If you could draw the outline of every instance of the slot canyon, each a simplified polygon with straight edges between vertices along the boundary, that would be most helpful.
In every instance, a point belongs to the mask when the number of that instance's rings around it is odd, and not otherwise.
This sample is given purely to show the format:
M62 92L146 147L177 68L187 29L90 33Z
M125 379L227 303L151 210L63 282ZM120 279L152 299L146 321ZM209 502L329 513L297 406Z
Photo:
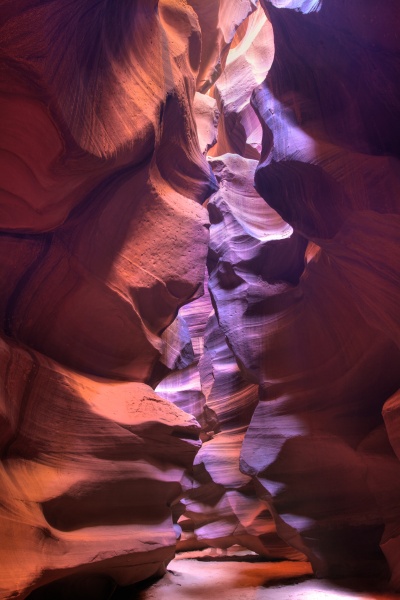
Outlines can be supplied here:
M1 87L0 301L0 600L266 599L395 598L400 591L400 3L396 0L137 0L0 0Z

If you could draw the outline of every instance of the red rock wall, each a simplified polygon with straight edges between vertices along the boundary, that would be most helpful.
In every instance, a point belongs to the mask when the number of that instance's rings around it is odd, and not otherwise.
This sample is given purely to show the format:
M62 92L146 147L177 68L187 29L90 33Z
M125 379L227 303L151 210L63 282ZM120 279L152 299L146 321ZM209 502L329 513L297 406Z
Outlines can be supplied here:
M210 280L220 322L235 355L250 379L260 382L260 399L243 442L241 469L256 479L260 495L268 502L281 537L307 555L318 575L369 574L384 570L384 554L392 570L392 584L398 586L399 465L396 454L396 393L400 383L399 356L399 223L399 142L398 47L390 30L399 21L398 9L390 2L367 8L328 0L319 2L262 3L272 22L276 56L265 82L254 91L252 102L263 126L262 156L255 175L256 190L293 228L294 234L278 242L265 239L264 249L249 236L249 227L239 211L231 188L239 187L242 167L237 168L237 184L225 164L221 168L227 200L212 200L217 209L211 231L211 248L215 236L218 261Z
M161 571L174 554L180 529L179 549L241 544L267 557L309 558L317 575L385 573L389 567L393 586L400 588L399 341L400 290L399 219L399 10L394 0L376 4L338 0L228 0L137 0L130 2L3 0L0 4L1 79L0 292L0 539L0 598L54 595L107 597L114 584L127 585ZM211 296L202 296L206 259Z
M0 3L2 70L0 89L2 107L0 225L1 394L0 399L1 494L0 507L0 598L24 597L33 589L61 579L54 596L87 597L86 588L107 588L112 580L124 586L159 572L175 553L176 534L173 528L171 505L180 495L199 444L199 427L193 417L156 395L151 388L177 362L185 345L176 326L164 334L182 304L201 294L208 238L208 216L201 203L217 186L199 146L193 108L200 57L200 27L195 12L186 3L169 1L103 2L54 0L50 2L26 1Z

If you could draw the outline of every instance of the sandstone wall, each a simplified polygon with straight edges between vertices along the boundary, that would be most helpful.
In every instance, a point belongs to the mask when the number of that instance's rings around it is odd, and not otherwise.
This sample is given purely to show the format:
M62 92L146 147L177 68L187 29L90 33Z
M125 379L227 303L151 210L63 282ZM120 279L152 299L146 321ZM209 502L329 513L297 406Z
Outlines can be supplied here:
M383 574L399 589L400 473L399 455L400 183L399 9L395 0L374 3L337 0L149 0L121 1L4 0L0 3L1 101L0 268L0 538L0 598L45 598L47 593L107 599L115 584L127 585L162 571L177 549L240 544L264 556L310 560L316 575Z

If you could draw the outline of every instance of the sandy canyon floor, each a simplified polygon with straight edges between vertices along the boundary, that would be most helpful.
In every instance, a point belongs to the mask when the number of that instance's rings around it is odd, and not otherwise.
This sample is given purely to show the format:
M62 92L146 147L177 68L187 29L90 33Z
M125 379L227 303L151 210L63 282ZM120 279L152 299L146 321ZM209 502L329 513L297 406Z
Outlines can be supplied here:
M168 565L168 572L161 580L149 585L143 585L135 590L122 589L113 596L111 600L266 600L400 600L400 595L379 590L371 591L374 586L374 582L339 581L334 583L326 580L319 580L312 577L310 563L284 561L280 562L258 562L231 557L213 557L187 558L187 554L179 556Z

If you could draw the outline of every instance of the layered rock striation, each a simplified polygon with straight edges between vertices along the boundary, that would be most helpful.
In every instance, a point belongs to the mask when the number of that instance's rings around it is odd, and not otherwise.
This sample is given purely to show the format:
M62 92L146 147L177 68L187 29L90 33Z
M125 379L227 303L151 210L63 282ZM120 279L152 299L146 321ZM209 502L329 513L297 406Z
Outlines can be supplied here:
M0 267L0 538L0 598L92 597L107 598L116 584L127 585L162 571L177 549L240 544L266 557L309 558L317 576L390 572L392 586L400 588L399 341L400 223L398 6L391 0L376 5L338 0L160 0L125 2L0 1L1 102ZM203 290L206 261L208 266L210 296Z
M274 29L275 58L265 82L254 91L252 102L263 127L262 153L255 177L257 192L294 230L287 236L282 225L276 229L273 213L263 216L264 227L282 239L264 238L249 228L250 211L240 206L237 198L249 195L243 189L244 166L236 166L231 156L221 157L218 166L224 183L211 204L211 246L216 255L216 266L210 280L219 320L237 360L249 379L260 384L260 400L246 434L241 455L241 470L255 478L261 496L268 502L281 537L307 555L318 575L364 574L384 569L383 553L392 569L392 583L398 586L397 543L399 516L399 468L393 424L399 380L399 289L400 257L398 252L399 174L397 129L399 105L395 73L400 71L393 38L366 26L366 18L351 31L356 9L338 2L300 3L263 2ZM389 1L379 14L379 20L388 22L398 13ZM378 18L374 7L366 11L371 23Z
M3 542L0 551L1 570L0 597L24 597L35 587L52 583L54 598L64 594L83 596L82 581L90 588L108 589L112 582L128 585L162 571L163 565L174 556L176 538L173 528L170 505L181 491L199 445L199 427L195 419L161 398L148 385L91 377L72 371L36 352L1 341L1 493L0 527Z
M0 9L2 68L0 90L2 107L0 223L1 317L1 536L0 598L21 597L48 584L54 592L86 597L90 586L107 596L109 581L127 585L160 571L174 554L176 538L170 505L179 497L199 446L199 427L193 417L156 395L151 388L176 364L191 362L191 349L176 324L166 332L181 305L201 294L209 226L206 210L200 205L217 186L199 145L193 107L200 62L200 27L196 13L188 4L175 1L122 3L116 6L108 2L53 2L3 2Z
M239 459L243 438L258 400L258 386L246 381L241 372L218 322L207 293L203 296L180 310L179 317L186 322L194 348L194 362L188 367L174 371L162 380L156 389L157 393L182 409L194 415L201 426L202 447L196 456L190 486L174 507L174 519L181 530L181 538L177 545L177 550L183 551L209 547L225 549L233 545L240 545L265 557L299 559L304 558L300 553L283 542L276 533L275 525L265 502L257 497L251 477L240 472Z

